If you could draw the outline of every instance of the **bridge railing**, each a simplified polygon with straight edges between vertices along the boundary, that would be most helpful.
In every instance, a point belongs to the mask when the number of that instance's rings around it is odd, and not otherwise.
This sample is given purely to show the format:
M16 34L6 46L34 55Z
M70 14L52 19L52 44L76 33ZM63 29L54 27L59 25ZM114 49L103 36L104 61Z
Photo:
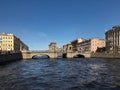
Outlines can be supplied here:
M49 50L47 50L28 50L31 52L45 52Z
M52 51L48 50L30 50L26 51L27 50L21 52L42 52L47 53L45 52L49 53L54 51ZM62 52L60 51L55 51L53 52L55 53Z

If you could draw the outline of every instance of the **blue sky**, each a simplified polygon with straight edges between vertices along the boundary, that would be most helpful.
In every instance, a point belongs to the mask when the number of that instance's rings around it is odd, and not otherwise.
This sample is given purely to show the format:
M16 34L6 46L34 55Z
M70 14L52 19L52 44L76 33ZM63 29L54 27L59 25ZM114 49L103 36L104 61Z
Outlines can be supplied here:
M29 46L30 49L35 50L41 50L48 49L48 44L52 41L56 42L58 46L61 46L75 39L80 37L88 39L89 38L97 37L104 38L104 36L105 30L109 30L110 29L114 26L120 24L120 0L0 0L0 33L4 32L11 33L15 34L18 37Z

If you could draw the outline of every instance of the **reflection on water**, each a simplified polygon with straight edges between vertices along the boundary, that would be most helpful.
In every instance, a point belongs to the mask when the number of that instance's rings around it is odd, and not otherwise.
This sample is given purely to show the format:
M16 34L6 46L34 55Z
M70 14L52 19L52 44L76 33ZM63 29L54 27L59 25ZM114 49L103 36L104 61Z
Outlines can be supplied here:
M0 65L0 90L120 90L120 60L112 60L92 59L76 59L78 58L72 59L62 59L60 58L56 60L45 59L43 60L27 60L19 61L3 65Z

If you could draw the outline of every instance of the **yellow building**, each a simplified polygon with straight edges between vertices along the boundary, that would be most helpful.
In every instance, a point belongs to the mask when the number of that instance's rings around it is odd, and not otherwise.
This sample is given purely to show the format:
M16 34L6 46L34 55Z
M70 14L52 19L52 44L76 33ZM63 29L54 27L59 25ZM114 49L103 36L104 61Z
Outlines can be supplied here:
M18 38L14 35L12 34L11 34L4 33L0 34L0 50L3 51L17 51L28 50L29 49L27 45L26 45Z

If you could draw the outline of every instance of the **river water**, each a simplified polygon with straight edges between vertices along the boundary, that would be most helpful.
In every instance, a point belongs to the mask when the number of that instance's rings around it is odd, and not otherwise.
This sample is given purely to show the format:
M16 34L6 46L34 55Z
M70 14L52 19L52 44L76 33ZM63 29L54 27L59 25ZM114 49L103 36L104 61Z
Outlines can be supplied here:
M86 59L78 58L80 59L74 58L76 59L54 59L56 60L48 59L42 59L36 60L38 59L32 60L23 60L0 65L0 90L120 90L120 59L105 59L107 60L101 59Z

